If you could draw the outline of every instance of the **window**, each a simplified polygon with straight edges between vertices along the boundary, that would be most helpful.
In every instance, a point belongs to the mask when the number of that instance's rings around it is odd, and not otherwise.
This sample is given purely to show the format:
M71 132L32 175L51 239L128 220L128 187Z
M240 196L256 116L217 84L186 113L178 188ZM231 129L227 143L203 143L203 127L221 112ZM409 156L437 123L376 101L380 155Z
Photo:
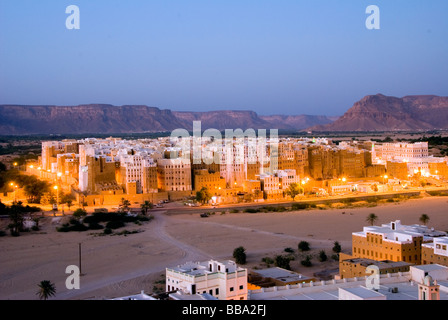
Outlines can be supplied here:
M215 291L215 295L219 295L219 288L216 288Z
M234 291L234 287L230 287L230 292L233 292Z
M243 290L244 286L242 285L240 285L239 288L241 290Z

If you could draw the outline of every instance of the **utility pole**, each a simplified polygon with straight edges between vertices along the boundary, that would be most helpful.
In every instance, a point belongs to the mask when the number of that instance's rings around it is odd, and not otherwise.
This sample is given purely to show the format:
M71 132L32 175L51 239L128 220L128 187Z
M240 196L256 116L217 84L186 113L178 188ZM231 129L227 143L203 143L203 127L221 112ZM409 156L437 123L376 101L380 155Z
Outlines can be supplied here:
M81 243L79 243L79 264L80 276L82 276L82 272L81 259L82 259L81 256Z

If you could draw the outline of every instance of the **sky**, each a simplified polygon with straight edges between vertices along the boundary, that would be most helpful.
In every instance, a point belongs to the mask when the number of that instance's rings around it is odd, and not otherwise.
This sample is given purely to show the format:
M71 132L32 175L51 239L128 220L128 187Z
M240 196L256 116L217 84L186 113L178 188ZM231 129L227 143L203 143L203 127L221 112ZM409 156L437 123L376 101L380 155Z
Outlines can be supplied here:
M38 0L0 0L0 104L73 105L96 103L119 105L139 104L180 111L237 110L252 110L262 115L282 114L341 115L365 95L380 93L397 97L420 94L448 95L448 1L444 0L308 0L119 0ZM380 30L366 29L366 7L376 4L380 11ZM78 6L80 13L80 29L66 29L66 8L69 4Z

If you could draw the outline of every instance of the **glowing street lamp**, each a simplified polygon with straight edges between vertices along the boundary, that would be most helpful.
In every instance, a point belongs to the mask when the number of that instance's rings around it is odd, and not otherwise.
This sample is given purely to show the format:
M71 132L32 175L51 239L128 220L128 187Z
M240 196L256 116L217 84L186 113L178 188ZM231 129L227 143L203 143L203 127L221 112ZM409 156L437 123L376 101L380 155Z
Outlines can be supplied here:
M13 183L15 182L11 182L10 184L11 188L12 186L14 190L14 201L13 201L15 204L16 200L16 191L18 187L18 186Z
M55 191L56 189L57 198L56 205L58 205L59 201L59 197L58 186L56 186L58 185L54 186Z

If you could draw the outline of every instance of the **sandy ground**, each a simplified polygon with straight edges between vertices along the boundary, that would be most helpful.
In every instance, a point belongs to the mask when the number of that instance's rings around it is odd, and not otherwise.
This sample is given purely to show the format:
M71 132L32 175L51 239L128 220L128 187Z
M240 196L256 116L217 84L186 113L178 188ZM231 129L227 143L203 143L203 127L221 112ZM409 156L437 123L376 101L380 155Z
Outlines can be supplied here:
M367 214L374 213L379 217L377 224L387 223L393 220L400 220L405 224L419 223L419 217L425 212L430 218L428 226L444 231L448 231L448 197L431 197L365 208L318 210L278 213L236 213L216 214L207 218L201 218L198 212L177 210L152 210L153 220L140 226L129 224L124 229L143 231L129 236L94 236L98 231L59 233L54 230L57 224L51 217L47 218L40 232L22 233L21 237L0 236L0 299L36 299L37 284L44 279L55 282L57 293L53 299L102 299L138 293L142 290L151 294L155 282L162 280L165 267L175 266L187 261L197 261L209 259L231 259L233 249L241 245L246 248L249 268L262 268L261 259L266 256L273 257L278 254L286 254L283 250L288 247L295 249L298 260L291 263L294 270L310 276L321 270L333 271L338 265L336 261L319 262L313 257L314 267L306 268L300 265L300 255L297 251L297 244L302 240L309 241L313 250L309 253L317 257L318 251L325 250L330 257L334 241L340 241L344 252L351 253L351 233L362 230ZM78 243L82 243L82 265L81 290L69 290L65 288L66 266L78 264Z

